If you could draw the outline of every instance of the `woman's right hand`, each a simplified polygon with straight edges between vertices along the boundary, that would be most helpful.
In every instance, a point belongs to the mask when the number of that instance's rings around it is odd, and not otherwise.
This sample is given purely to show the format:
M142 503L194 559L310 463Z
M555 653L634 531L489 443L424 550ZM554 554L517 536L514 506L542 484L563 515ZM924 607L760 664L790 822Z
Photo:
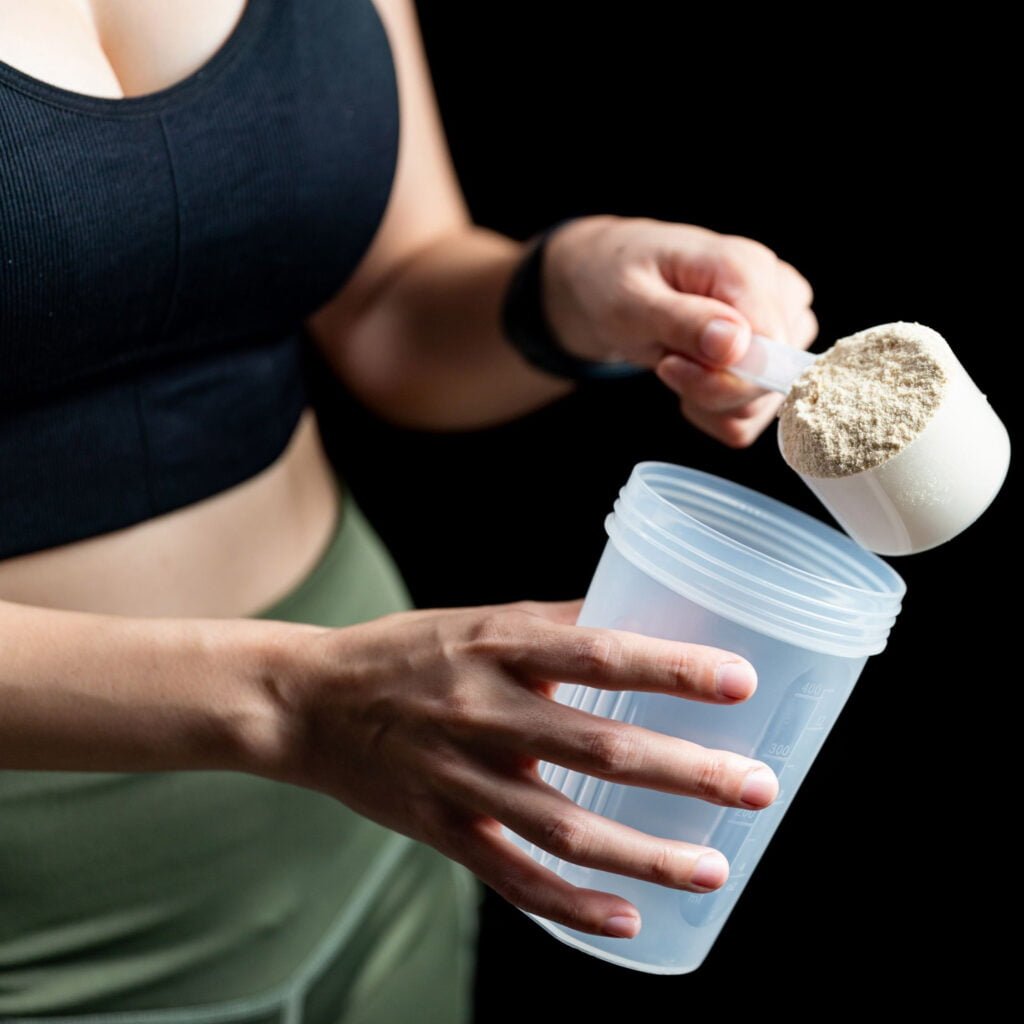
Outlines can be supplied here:
M630 902L611 894L575 887L542 866L502 835L502 824L530 842L567 861L698 893L721 887L729 872L725 857L710 848L654 837L586 811L538 778L540 759L607 780L701 798L720 805L760 809L777 795L777 782L769 767L732 752L716 750L564 706L551 699L559 680L607 689L657 692L700 701L733 704L746 699L757 685L749 663L723 650L641 636L627 632L574 626L581 602L523 604L399 613L345 629L287 632L275 650L271 688L284 725L269 775L328 793L374 821L431 845L468 868L510 902L527 911L585 932L629 938L639 930L639 914Z

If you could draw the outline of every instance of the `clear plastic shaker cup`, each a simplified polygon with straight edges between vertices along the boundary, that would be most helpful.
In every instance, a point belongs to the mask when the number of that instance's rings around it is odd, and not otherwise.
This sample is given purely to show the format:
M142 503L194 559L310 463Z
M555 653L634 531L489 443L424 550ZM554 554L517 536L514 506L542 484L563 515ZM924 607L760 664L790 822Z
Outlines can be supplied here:
M568 863L513 836L535 858L575 885L618 893L638 906L644 924L631 941L588 935L536 917L536 921L562 941L606 960L656 974L679 974L695 970L705 958L843 706L869 656L882 650L899 610L905 584L891 568L832 527L756 492L702 472L650 461L636 466L606 522L609 539L587 594L579 623L716 646L744 655L758 670L759 687L748 703L728 707L697 703L658 694L602 691L579 685L560 685L555 699L583 710L763 760L779 775L780 793L773 806L758 812L717 806L699 800L606 782L551 764L542 765L542 777L581 806L651 834L708 845L721 850L732 864L729 880L718 892L696 895Z

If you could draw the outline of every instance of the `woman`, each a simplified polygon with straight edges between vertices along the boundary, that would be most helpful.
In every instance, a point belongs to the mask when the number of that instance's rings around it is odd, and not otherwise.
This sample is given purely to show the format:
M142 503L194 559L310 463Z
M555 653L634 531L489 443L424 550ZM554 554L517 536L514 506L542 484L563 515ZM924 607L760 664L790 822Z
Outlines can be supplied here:
M730 652L575 626L576 602L414 612L389 556L327 465L302 388L301 353L315 343L346 386L380 415L411 426L458 430L513 419L569 393L576 378L622 363L655 370L694 425L731 445L749 444L773 417L777 399L745 387L722 369L741 357L752 329L806 347L816 332L806 281L762 245L688 226L602 216L570 221L529 249L470 223L446 150L410 0L6 0L0 15L0 643L0 1016L119 1021L461 1021L468 1012L475 874L521 908L586 931L629 938L642 926L634 907L614 895L572 888L503 839L502 824L566 859L699 892L721 886L728 866L716 851L643 835L581 811L539 783L533 768L543 758L607 778L757 809L771 803L777 783L761 764L591 717L549 701L554 680L669 692L681 698L736 703L754 690L754 668Z

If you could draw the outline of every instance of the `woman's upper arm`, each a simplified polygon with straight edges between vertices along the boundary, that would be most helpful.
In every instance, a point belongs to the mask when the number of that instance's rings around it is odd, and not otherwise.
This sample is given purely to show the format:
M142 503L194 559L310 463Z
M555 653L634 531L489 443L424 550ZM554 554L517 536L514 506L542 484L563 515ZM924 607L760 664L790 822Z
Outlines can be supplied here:
M363 260L342 291L313 317L311 325L317 335L336 337L399 265L443 236L466 228L471 222L452 164L436 101L413 0L374 0L390 42L399 91L400 125L397 165L391 194L381 226Z

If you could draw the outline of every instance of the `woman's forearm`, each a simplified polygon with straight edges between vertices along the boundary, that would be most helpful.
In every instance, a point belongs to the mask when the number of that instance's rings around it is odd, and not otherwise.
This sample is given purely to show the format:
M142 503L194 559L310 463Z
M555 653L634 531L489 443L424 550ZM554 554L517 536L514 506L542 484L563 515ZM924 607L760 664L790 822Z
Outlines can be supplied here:
M322 345L345 384L369 407L392 422L424 429L468 429L504 422L534 410L572 391L573 384L531 367L507 341L500 330L500 311L507 285L522 256L522 245L494 232L476 227L447 234L415 253L394 272L355 319L340 328L336 320L312 325Z
M26 769L102 771L151 771L185 769L255 770L271 761L282 738L268 667L268 658L284 631L305 628L262 621L139 619L49 610L0 602L0 769Z

